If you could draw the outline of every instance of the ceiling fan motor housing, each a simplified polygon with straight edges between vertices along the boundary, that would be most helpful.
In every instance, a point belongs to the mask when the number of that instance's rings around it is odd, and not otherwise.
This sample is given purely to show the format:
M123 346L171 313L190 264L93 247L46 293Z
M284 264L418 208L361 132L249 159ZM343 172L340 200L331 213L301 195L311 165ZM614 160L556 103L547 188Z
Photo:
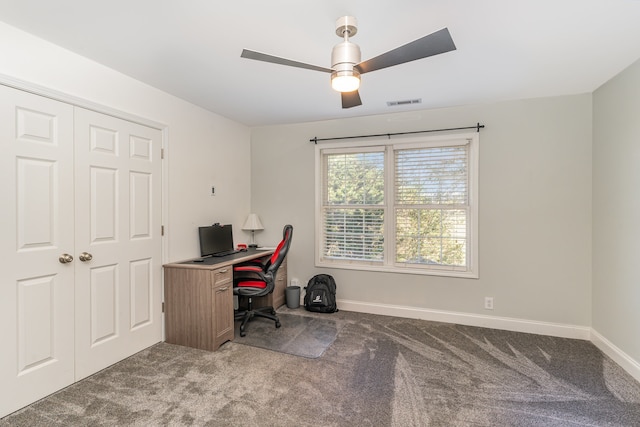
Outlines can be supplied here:
M334 46L332 52L332 69L339 71L352 70L353 66L361 62L361 52L359 46L348 41L345 41Z
M331 62L333 71L331 75L332 87L339 92L350 92L358 89L360 80L360 72L353 67L361 61L361 52L359 46L349 41L349 37L355 35L357 31L357 23L354 17L346 16L336 20L336 33L339 37L343 37L344 41L333 47L332 54L332 58Z
M353 17L346 16L339 18L336 22L336 34L341 37L344 37L344 41L333 47L331 61L332 69L336 71L353 71L353 66L361 62L361 52L359 46L349 41L349 37L355 35L357 32L357 20Z
M346 41L334 46L332 53L332 67L331 80L333 89L342 92L351 92L358 89L360 82L360 73L355 68L355 64L359 63L361 56L359 47L352 43Z

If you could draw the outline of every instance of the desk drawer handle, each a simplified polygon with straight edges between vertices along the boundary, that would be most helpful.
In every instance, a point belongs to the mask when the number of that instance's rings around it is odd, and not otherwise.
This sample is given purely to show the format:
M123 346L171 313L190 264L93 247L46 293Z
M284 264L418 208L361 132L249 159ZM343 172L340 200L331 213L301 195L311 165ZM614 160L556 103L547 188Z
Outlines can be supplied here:
M219 292L227 291L229 289L228 285L227 287L221 288L219 288Z
M228 272L228 269L223 269L225 270L221 270L220 269L219 274L223 274Z

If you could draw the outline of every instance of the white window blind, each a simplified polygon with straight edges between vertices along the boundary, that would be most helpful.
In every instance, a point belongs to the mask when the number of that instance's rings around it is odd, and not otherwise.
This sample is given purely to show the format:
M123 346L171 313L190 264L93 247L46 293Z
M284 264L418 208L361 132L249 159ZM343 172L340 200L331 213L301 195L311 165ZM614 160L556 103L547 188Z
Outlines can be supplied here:
M383 235L384 217L384 152L338 153L328 153L323 156L324 169L326 178L324 189L322 214L324 241L322 252L323 258L349 260L382 261L384 239Z
M395 150L395 168L394 191L395 197L396 263L435 265L467 268L467 245L469 206L469 177L468 173L469 153L469 145L451 146Z

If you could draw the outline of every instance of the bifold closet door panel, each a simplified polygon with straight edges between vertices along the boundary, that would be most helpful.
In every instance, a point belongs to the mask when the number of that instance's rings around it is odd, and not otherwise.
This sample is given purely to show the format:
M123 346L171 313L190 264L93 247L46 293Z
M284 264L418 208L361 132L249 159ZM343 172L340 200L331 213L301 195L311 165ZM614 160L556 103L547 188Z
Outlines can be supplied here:
M0 325L0 418L160 341L162 329L161 299L161 131L0 85L0 180L0 198L3 204L0 214Z
M161 340L162 327L161 298L161 131L81 108L75 108L75 153L76 235L75 244L78 254L87 254L76 265L76 381L129 356Z
M0 417L16 410L74 382L74 265L77 261L74 254L73 106L0 85L0 199L2 206L0 212L0 317Z

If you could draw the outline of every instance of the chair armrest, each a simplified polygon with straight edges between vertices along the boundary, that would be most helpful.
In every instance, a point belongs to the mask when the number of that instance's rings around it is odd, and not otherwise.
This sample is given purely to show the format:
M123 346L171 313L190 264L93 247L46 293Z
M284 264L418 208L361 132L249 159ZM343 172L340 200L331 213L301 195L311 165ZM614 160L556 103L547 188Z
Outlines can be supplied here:
M234 266L234 272L261 272L263 271L262 266L258 265L236 265L238 266Z

